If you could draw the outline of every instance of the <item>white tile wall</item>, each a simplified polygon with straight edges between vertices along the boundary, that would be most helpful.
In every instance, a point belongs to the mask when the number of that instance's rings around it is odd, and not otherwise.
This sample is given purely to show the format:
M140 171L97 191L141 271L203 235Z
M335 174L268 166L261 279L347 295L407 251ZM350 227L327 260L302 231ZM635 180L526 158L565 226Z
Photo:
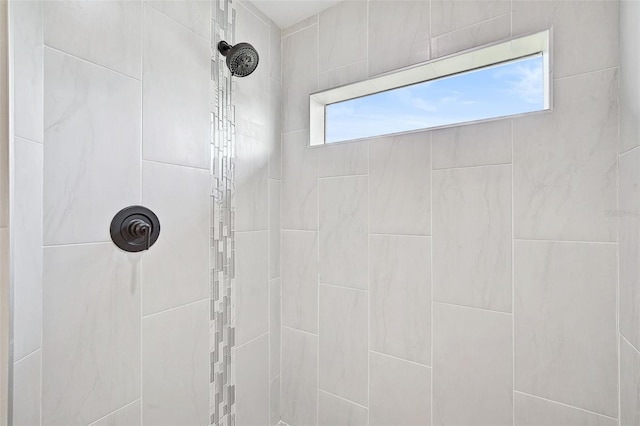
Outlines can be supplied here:
M318 63L320 72L339 68L367 57L367 2L361 1L345 1L323 11L319 15L319 44Z
M319 403L318 425L323 426L364 426L368 425L368 410L364 407L323 391L321 390L319 393L318 405Z
M91 424L90 426L132 426L141 424L141 401L139 400L133 402L101 419Z
M563 425L564 426L614 426L618 423L615 419L571 407L540 398L518 392L514 393L515 414L514 423L517 426Z
M282 329L282 359L281 388L282 420L290 425L304 425L312 426L317 424L318 363L318 336L286 327Z
M145 0L146 3L204 38L209 41L211 32L211 3L203 0L185 1L180 2L168 0Z
M295 229L318 230L318 184L317 180L318 166L318 149L308 149L308 131L298 131L282 135L282 211L281 223L283 229Z
M317 232L282 230L282 237L282 325L317 334L318 324L318 239Z
M15 363L13 373L14 374L13 381L13 425L18 426L30 426L39 425L41 420L41 380L42 350L37 350Z
M235 364L236 376L236 425L241 426L268 425L270 421L270 407L269 396L270 392L269 369L269 336L265 334L260 337L236 348Z
M620 153L623 153L635 147L640 145L640 124L638 120L640 113L640 76L640 46L637 41L640 37L640 31L636 21L640 18L640 3L632 0L621 0L620 5L620 91Z
M620 425L628 426L640 424L640 394L637 389L640 389L640 352L625 339L621 337L620 345Z

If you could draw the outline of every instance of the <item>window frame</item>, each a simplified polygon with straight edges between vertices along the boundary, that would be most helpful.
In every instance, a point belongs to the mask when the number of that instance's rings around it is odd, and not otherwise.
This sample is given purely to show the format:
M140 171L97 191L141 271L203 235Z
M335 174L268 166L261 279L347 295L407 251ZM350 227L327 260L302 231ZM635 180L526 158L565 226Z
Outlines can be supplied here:
M319 146L327 144L344 143L362 139L329 142L325 142L326 116L326 106L332 104L382 92L416 84L507 62L541 53L543 60L543 83L544 107L542 111L551 110L551 85L552 81L551 52L551 29L471 49L386 73L366 80L309 94L309 111L310 115L309 130L309 146ZM373 136L367 138L416 132L445 127L457 126L499 119L523 114L514 114L472 121L467 121L402 132ZM541 111L533 111L524 114L533 114Z

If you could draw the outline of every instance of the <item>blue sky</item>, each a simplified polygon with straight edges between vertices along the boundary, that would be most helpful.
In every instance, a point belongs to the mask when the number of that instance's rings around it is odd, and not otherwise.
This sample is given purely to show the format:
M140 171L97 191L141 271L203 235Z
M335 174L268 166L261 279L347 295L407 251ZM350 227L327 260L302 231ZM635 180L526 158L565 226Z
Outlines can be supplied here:
M334 142L399 132L541 110L544 108L543 78L543 60L541 56L535 56L503 64L413 85L326 106L326 142Z

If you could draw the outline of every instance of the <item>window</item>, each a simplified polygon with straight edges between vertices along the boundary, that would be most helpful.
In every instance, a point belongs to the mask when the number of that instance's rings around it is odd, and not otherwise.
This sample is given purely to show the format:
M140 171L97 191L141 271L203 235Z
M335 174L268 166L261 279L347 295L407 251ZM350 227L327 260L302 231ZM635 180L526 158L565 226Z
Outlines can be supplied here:
M545 32L466 52L388 74L365 81L310 95L311 126L311 145L318 145L476 121L549 109L549 35Z

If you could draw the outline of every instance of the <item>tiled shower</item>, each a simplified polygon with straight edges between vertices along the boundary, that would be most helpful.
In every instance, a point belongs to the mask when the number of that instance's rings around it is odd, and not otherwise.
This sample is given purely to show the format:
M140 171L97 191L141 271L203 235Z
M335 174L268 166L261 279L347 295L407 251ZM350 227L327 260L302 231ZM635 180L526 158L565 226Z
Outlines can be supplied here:
M0 78L4 125L0 143L0 271L2 314L11 318L8 368L2 375L9 403L0 407L2 422L12 425L323 425L517 425L521 426L640 425L640 1L628 0L348 0L331 2L284 29L265 13L264 0L1 1L3 68ZM309 95L478 47L546 30L551 32L552 110L469 124L309 147ZM153 209L161 220L161 237L149 251L125 254L112 244L107 227L116 211L136 203ZM251 43L261 55L257 71L245 78L232 77L215 47L220 40Z

